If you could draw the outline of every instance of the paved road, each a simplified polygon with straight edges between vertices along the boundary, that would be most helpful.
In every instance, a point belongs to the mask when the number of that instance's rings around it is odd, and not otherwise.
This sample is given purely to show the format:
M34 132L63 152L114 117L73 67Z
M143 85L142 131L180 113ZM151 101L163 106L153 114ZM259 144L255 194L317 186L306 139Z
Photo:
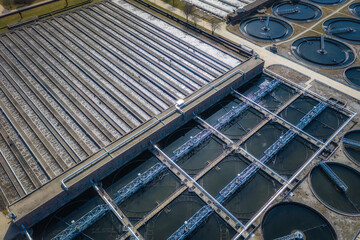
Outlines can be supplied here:
M255 44L228 31L226 28L226 23L222 23L216 31L216 33L236 43L240 44L245 45L253 49L265 62L265 67L275 64L280 64L285 65L298 71L304 74L309 76L311 79L315 79L356 99L360 100L360 91L354 89L340 82L334 80L303 65L288 59L276 54L274 54L262 47ZM171 11L175 14L184 18L185 16L183 12L179 9L175 8L161 0L148 0L151 2L155 3L155 4ZM207 22L199 19L197 24L211 31L211 25ZM355 0L350 0L347 5Z

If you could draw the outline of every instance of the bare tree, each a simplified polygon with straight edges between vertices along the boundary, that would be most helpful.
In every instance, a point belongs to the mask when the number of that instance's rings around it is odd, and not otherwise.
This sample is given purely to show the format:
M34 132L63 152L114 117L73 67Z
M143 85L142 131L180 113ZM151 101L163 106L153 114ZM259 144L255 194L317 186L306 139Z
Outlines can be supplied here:
M194 24L196 27L199 20L199 16L196 14L192 14L192 18L191 18L194 23Z
M184 7L183 10L184 13L186 17L187 23L188 21L189 16L192 16L194 12L194 6L190 3L187 2Z
M220 23L221 23L219 20L214 17L213 16L210 20L211 28L212 32L212 36L215 32L217 28L218 29L220 27Z

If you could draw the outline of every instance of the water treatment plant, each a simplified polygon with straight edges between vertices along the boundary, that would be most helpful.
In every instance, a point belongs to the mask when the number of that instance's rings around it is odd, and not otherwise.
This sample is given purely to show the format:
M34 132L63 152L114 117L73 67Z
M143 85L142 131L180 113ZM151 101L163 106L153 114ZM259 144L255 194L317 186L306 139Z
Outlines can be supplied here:
M55 12L43 17L8 25L0 36L0 180L0 240L135 240L189 239L230 240L245 239L268 240L360 240L360 78L360 10L360 4L354 0L269 1L259 0L188 0L181 2L154 0L100 0ZM178 9L191 4L192 12Z

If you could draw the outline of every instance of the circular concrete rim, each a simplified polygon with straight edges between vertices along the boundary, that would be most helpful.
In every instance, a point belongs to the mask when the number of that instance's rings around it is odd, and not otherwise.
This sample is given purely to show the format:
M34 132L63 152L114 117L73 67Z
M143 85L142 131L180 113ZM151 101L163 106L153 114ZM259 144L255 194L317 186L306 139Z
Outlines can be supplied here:
M356 3L351 3L353 4L349 5L348 9L351 14L355 17L360 18L360 14L354 13L355 12L351 10L353 9L349 8L354 5L359 5L360 8L360 2L354 2Z
M328 4L323 3L315 2L311 0L307 0L307 2L309 2L323 6L335 6L340 5L346 2L348 0L340 0L338 3Z
M323 69L339 69L351 66L355 61L357 58L357 51L354 50L354 48L346 43L340 41L330 36L326 36L325 38L328 38L333 40L338 41L345 45L350 49L352 50L354 54L354 58L352 62L348 63L347 65L335 67L329 67L318 65L317 64L313 65L311 63L305 62L295 54L293 49L292 46L294 42L299 40L303 38L298 39L297 39L291 44L290 48L293 55L298 60L302 61L303 64L304 64L311 67L312 66L314 66ZM308 37L304 37L304 38L319 37L321 36L310 36Z
M360 216L360 213L356 214L343 212L343 211L336 209L325 202L318 196L312 186L311 181L311 175L314 169L314 168L318 166L319 165L315 164L310 171L307 178L311 191L317 200L328 209L338 214L345 216L357 217ZM331 161L329 161L325 163L329 163L332 164L332 163L353 169L355 171L360 175L360 172L353 168L342 163Z
M346 42L352 44L358 45L360 44L360 40L358 41L349 40L341 38L342 37L337 37L331 34L331 35L328 34L325 30L325 23L330 21L333 20L342 20L340 19L347 21L347 20L356 21L360 24L360 20L355 18L345 17L337 17L329 19L324 22L323 21L322 28L323 29L325 33L326 32L327 36L329 36L333 37L335 39Z
M347 70L354 68L359 68L360 70L360 65L356 66L351 66L346 68L343 73L343 76L347 83L351 85L351 87L355 88L356 89L360 89L360 85L356 85L350 81L347 77L345 73L346 73Z
M275 207L280 205L289 204L293 204L301 206L308 208L316 213L330 226L333 231L333 232L335 235L335 239L338 240L338 234L336 230L328 220L327 218L323 216L320 212L313 208L303 203L295 201L291 201L285 202L286 201L282 201L268 208L267 210L264 214L261 221L261 227L260 225L261 232L261 236L262 240L264 240L263 227L263 222L267 213Z
M285 21L282 19L277 17L271 16L269 17L275 19L279 21L283 21L284 22L290 26L292 31L291 35L284 39L280 39L265 41L267 40L261 40L257 38L253 37L249 35L241 29L241 24L246 21L253 18L263 18L268 16L258 16L256 17L249 17L245 19L239 23L239 28L242 34L246 36L244 37L248 37L259 42L268 43L274 43L283 41L291 38L294 33L294 29L292 25L286 21Z
M349 131L346 132L346 133L345 132L341 138L341 143L342 149L345 154L351 162L355 163L358 166L360 166L360 162L358 162L347 152L343 142L342 139L346 134L351 132L356 131L360 131L360 128L355 128L357 129L353 129Z
M290 20L290 19L279 16L276 13L275 15L274 8L275 6L280 4L281 3L291 3L291 1L289 0L283 0L285 1L274 2L272 6L271 5L272 13L273 15L287 21L301 23L306 23L318 20L323 16L323 10L322 12L321 8L314 4L313 3L300 1L298 2L307 5L313 6L319 10L320 10L320 14L317 18L310 20L303 21L297 20Z

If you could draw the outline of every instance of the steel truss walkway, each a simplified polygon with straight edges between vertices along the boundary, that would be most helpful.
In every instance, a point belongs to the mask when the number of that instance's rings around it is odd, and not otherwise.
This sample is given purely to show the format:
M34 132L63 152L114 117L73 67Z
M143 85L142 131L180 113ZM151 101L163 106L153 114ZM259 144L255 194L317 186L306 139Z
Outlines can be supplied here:
M343 143L344 143L351 146L352 147L360 149L360 141L357 141L352 139L346 138L344 138L342 139Z
M108 206L105 204L103 205L98 205L76 221L75 221L52 239L53 240L71 240L105 215L109 210ZM161 172L167 167L162 163L158 163L144 172L125 186L120 189L116 194L113 200L117 205L150 182ZM212 133L209 129L204 129L173 152L170 157L175 162L179 159L184 156L210 137ZM214 126L215 129L220 129L237 117L251 106L244 102L242 102L217 120L217 122ZM263 86L257 91L249 96L247 97L253 101L257 101L273 90L282 83L279 79L275 79Z
M234 95L235 95L241 100L245 102L247 102L254 108L260 112L262 112L265 116L268 115L273 121L277 122L282 125L289 129L293 130L296 134L315 145L315 146L319 146L324 144L322 141L309 134L286 120L283 118L272 112L259 104L255 102L238 92L234 90L233 89ZM291 105L292 102L287 105L287 106ZM299 96L301 95L299 92Z
M254 163L252 163L239 174L226 186L217 194L216 199L219 203L223 203L231 196L243 185L252 177L253 177L260 168ZM188 220L167 239L170 240L177 240L184 239L198 226L209 217L214 210L208 205L203 207ZM297 134L293 131L289 130L284 134L267 149L262 155L259 160L261 163L265 164L288 143ZM327 107L327 103L321 102L317 105L304 116L300 120L296 127L302 129L307 125Z
M294 233L289 235L274 239L275 240L303 240L304 236L302 232L298 231L297 231Z
M354 32L356 30L350 27L345 27L343 28L337 28L329 29L328 28L327 33L336 34L346 33L350 32Z
M219 215L221 217L231 226L235 229L239 229L240 227L244 227L244 225L224 207L210 194L199 184L180 167L169 157L162 151L156 146L154 146L154 152L153 150L154 155L168 167L170 171L172 171L175 175L179 177L182 182L190 189L194 192L206 203L210 206L211 209L216 211ZM188 222L185 224L191 226Z
M133 226L129 220L119 208L104 189L96 185L92 182L94 188L103 201L106 203L107 207L111 210L121 223L122 225L128 229L128 230L136 240L144 240L142 236L137 231Z
M286 15L299 12L299 8L297 7L293 7L291 8L280 10L278 8L276 12L280 15Z
M348 188L348 187L336 174L325 162L322 161L318 164L325 173L334 183L342 192L346 192Z
M195 118L204 128L206 128L210 129L215 136L216 136L228 145L231 149L231 151L234 151L241 154L254 163L264 171L275 179L282 184L283 183L288 181L282 177L266 165L261 162L255 157L244 149L239 146L236 144L230 139L217 130L208 123L196 115Z

